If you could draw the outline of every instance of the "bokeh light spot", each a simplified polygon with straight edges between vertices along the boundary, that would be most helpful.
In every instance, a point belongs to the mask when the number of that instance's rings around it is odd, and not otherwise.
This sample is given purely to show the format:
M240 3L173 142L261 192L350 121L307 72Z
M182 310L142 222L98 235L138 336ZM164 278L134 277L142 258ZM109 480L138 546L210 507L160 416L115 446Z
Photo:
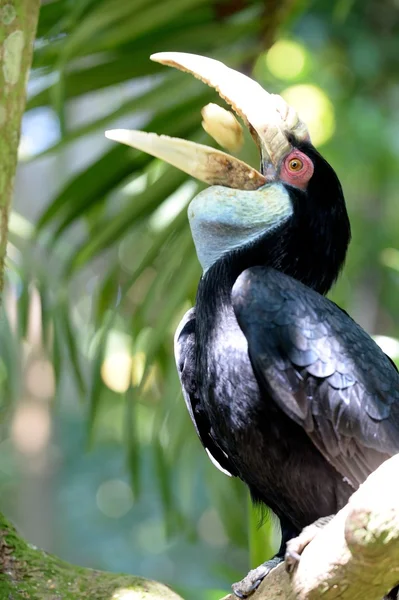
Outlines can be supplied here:
M392 359L399 359L399 340L388 336L380 335L376 335L372 337L374 340L383 351L385 353Z
M297 110L302 120L307 124L313 144L319 146L327 142L332 136L335 130L335 123L334 108L331 102L327 96L321 89L314 85L308 84L301 84L288 87L281 94L284 99Z
M97 490L96 499L97 505L100 511L109 518L119 518L123 516L131 509L134 500L132 491L129 485L121 480L115 479L113 480L108 480L102 483Z
M49 442L51 433L51 421L49 408L45 402L21 402L17 408L13 418L11 430L11 437L14 444L18 451L26 455L36 455L41 453L46 447Z
M38 398L51 398L55 392L55 380L53 367L49 360L43 359L33 360L29 366L26 375L26 386L29 393Z
M111 390L120 393L126 392L130 385L132 362L132 358L128 352L121 350L110 354L105 358L101 368L101 375L104 382Z
M306 57L305 50L299 43L288 40L280 40L275 43L266 54L266 64L269 71L277 78L285 80L289 80L297 78L302 72L305 65Z

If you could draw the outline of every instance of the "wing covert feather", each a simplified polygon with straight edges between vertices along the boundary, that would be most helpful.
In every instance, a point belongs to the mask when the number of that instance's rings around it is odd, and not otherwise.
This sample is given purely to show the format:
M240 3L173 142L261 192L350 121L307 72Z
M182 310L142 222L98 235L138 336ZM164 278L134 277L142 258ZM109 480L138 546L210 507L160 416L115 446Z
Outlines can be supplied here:
M399 374L395 366L368 334L334 303L297 281L275 270L263 267L254 267L241 274L234 285L232 299L237 320L247 340L251 361L260 384L286 414L303 427L315 445L336 469L356 487L384 460L399 451Z

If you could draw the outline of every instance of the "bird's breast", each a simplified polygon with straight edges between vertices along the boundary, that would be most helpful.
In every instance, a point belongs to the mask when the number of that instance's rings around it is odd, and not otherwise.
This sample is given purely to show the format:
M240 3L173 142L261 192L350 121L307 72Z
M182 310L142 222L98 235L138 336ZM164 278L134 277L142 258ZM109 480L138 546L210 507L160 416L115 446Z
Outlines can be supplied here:
M342 486L340 477L319 452L301 427L280 410L265 388L259 384L250 360L247 341L236 320L233 310L225 307L218 314L213 327L207 332L207 342L196 348L199 353L197 380L199 384L202 405L207 414L213 436L223 450L235 464L241 477L250 488L253 495L273 509L279 515L288 516L294 525L300 528L320 517L336 512L346 500L350 491L347 485ZM203 334L198 337L204 342L205 338Z
M237 433L247 429L251 422L255 412L261 408L261 396L259 387L249 358L247 341L238 324L232 309L225 307L218 315L215 325L209 333L209 341L206 347L206 360L202 363L207 365L207 373L200 380L206 382L203 387L204 403L211 416L217 420L222 415L224 420L224 426L228 431Z

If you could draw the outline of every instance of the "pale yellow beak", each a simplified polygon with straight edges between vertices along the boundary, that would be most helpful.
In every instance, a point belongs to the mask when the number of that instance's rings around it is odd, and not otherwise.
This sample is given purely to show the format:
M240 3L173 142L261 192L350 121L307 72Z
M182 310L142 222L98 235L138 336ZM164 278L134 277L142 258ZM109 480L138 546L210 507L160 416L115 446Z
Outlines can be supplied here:
M117 129L105 132L107 138L126 144L163 160L185 172L195 178L211 185L223 185L231 188L253 190L257 189L266 183L265 177L255 169L236 158L216 149L204 145L178 138L132 130Z
M272 163L274 170L278 169L281 159L290 151L291 145L287 136L291 134L298 140L309 140L309 134L306 126L299 118L295 110L288 105L280 96L267 93L257 82L213 59L191 54L170 52L152 54L151 60L189 72L217 90L219 94L247 124L260 150L262 166ZM194 177L211 185L220 185L241 190L254 190L264 185L267 181L264 175L238 159L223 152L207 146L176 138L138 131L118 129L105 132L108 138L128 145L148 153L169 163Z

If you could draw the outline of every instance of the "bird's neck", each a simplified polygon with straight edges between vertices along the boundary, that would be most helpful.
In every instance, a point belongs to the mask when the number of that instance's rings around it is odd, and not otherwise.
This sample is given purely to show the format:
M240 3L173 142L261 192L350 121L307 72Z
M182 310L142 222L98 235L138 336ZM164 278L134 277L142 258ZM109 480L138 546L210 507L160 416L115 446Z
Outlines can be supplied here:
M228 253L213 264L203 276L200 282L197 295L197 310L208 314L207 322L221 306L227 307L230 303L231 290L237 278L245 269L255 266L264 266L272 268L292 277L323 295L327 293L337 278L344 263L350 234L343 230L343 220L341 215L334 221L335 217L303 213L302 218L293 219L283 224L270 235L266 235L246 246Z
M231 293L235 282L241 273L248 268L261 265L273 267L272 261L268 260L270 254L268 250L268 240L260 240L243 249L238 249L228 253L215 262L204 274L201 279L198 288L196 302L196 319L198 329L197 333L200 337L208 335L218 321L221 312L225 313L233 310L231 304Z

